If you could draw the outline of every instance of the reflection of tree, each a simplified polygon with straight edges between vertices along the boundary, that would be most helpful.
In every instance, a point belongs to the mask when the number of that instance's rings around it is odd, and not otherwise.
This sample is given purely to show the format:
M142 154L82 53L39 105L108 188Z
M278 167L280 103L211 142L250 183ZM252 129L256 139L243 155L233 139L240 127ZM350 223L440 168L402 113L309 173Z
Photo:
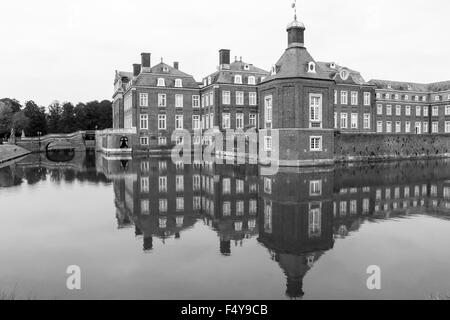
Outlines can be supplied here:
M30 167L24 169L24 174L26 181L27 179L28 184L33 185L37 183L42 180L44 180L47 173L47 171L45 168L37 167Z
M10 187L19 185L22 183L22 179L19 177L15 176L11 167L7 167L3 168L0 168L0 187Z

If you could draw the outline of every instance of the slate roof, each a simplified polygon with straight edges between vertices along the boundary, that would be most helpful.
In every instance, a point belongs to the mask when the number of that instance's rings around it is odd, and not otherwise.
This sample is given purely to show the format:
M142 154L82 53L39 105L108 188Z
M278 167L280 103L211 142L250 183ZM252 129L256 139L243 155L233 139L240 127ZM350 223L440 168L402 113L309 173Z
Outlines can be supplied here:
M178 89L188 88L192 88L199 89L198 83L194 80L193 76L176 69L169 65L162 62L150 68L151 73L145 72L141 72L134 82L134 85L139 86L157 86L157 78L165 78L165 87L175 87L175 79L180 78L183 82L183 88Z
M378 80L370 80L369 83L375 84L378 89L388 89L389 84L391 86L391 90L398 90L418 92L429 93L434 93L444 91L450 91L450 81L437 82L428 84L424 84L408 82L393 81L387 80ZM410 86L411 90L408 90L408 86Z
M328 73L329 77L334 80L338 83L346 84L346 83L350 84L365 85L372 85L365 81L360 72L334 63L335 66L333 69L331 66L333 62L317 62L317 64L324 72ZM347 80L343 80L339 75L341 70L347 70L349 73L349 77Z
M302 47L292 47L287 49L282 56L275 65L276 73L269 76L265 80L265 82L276 79L289 78L307 78L321 80L331 80L329 74L316 64L316 73L308 72L308 64L311 62L317 63L316 62L309 53L306 48Z
M269 72L260 68L256 67L252 64L241 61L235 61L230 64L230 69L223 70L219 70L213 73L206 77L206 79L211 77L211 84L218 83L234 83L234 79L233 76L237 74L248 75L248 76L252 75L256 77L261 76L265 77L269 75ZM248 66L248 70L245 69L246 66ZM242 83L246 83L245 81Z

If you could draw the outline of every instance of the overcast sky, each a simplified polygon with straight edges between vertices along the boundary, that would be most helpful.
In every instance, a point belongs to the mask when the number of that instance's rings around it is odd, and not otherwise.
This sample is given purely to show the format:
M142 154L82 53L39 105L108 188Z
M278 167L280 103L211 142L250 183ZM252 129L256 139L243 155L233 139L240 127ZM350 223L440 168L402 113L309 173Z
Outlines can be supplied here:
M112 97L114 70L131 71L131 63L140 63L140 52L152 52L152 66L163 57L165 62L179 61L181 70L193 75L197 81L215 70L218 63L218 50L222 48L232 49L231 56L243 56L243 60L268 70L280 57L287 45L286 25L294 18L290 0L164 0L131 0L127 1L95 0L71 0L9 1L1 0L0 5L0 97L16 98L20 101L33 100L42 105L47 105L54 100L75 102L108 99ZM305 45L316 60L333 61L360 71L366 80L373 78L417 82L432 82L450 80L450 63L449 24L450 0L318 0L312 1L298 0L298 17L306 26Z

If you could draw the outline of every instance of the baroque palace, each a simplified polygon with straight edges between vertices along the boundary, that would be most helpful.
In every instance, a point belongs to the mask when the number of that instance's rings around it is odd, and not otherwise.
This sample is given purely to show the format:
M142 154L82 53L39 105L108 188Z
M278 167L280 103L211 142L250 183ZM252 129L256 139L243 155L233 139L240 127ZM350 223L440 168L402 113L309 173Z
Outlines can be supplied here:
M219 64L217 70L198 82L190 75L181 71L178 61L170 65L162 62L152 66L150 53L141 53L141 64L133 64L133 72L116 71L114 81L113 128L97 133L98 146L106 153L123 153L125 148L127 152L140 153L158 152L171 149L177 141L170 141L173 131L182 129L190 131L214 129L222 131L254 128L264 132L264 150L270 152L273 144L272 135L276 130L279 152L278 163L282 166L302 166L331 164L336 161L439 156L449 156L450 150L450 110L450 81L428 84L377 80L365 81L359 72L332 62L317 62L305 47L305 26L296 18L287 27L287 49L269 72L237 57L231 62L230 50L225 49L219 50ZM194 139L193 144L204 143Z

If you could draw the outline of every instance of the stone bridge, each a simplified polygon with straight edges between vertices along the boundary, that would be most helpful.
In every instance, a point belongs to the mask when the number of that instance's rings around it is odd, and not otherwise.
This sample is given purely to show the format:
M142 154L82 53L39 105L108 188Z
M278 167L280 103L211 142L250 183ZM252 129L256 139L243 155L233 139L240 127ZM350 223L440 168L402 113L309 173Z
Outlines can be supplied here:
M23 138L17 140L16 144L32 152L44 152L56 150L64 150L85 151L89 148L95 148L95 133L83 131L73 133L67 134L49 134L41 137Z

